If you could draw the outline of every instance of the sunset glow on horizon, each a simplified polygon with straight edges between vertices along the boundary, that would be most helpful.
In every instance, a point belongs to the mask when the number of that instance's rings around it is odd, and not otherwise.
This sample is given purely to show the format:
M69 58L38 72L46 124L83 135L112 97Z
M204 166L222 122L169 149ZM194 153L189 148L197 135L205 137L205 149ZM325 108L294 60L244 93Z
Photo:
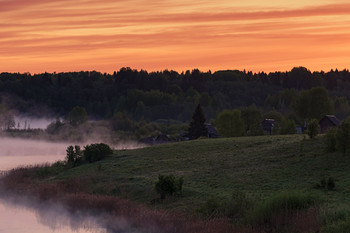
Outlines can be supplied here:
M176 1L164 0L78 0L74 1L62 0L0 0L0 72L29 72L34 73L91 70L110 73L123 67L153 71L166 69L180 71L197 68L204 71L210 70L243 69L256 72L263 71L268 72L289 70L297 66L304 66L311 70L350 69L350 3L338 0L281 1L275 0L260 1L254 0L208 0L192 1L180 0Z

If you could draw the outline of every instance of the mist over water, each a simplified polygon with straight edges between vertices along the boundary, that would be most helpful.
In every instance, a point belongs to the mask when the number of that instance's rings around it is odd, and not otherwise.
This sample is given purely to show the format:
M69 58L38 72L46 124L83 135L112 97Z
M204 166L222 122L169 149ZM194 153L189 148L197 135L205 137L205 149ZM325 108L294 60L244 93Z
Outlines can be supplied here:
M62 233L107 233L107 230L100 226L95 218L87 216L72 215L62 208L56 205L42 207L36 206L37 207L31 206L27 207L25 203L22 200L19 205L13 200L0 198L0 232L23 233L45 233L49 232Z
M23 139L17 138L12 138L0 137L0 171L4 171L12 169L16 167L21 166L35 165L45 163L53 163L60 160L64 160L66 155L66 149L69 145L73 145L78 144L82 147L85 145L92 143L96 143L96 141L90 140L86 142L82 143L73 143L65 142L67 143L60 142L60 143L36 140ZM122 150L135 149L144 147L146 145L135 142L120 142L118 143L114 143L111 147L118 150Z
M67 145L66 143L53 143L42 141L33 140L29 140L14 138L6 138L0 137L0 171L8 170L19 166L23 166L34 165L44 163L52 163L59 160L64 160L66 151Z
M45 233L49 232L60 233L106 233L111 231L102 226L105 222L103 217L89 215L85 213L70 213L63 207L56 203L46 204L42 207L40 203L35 203L25 197L12 197L0 195L0 233L33 233ZM29 140L14 138L0 138L0 171L5 171L16 167L40 164L45 163L51 163L65 159L66 149L69 143L56 143L34 140ZM128 227L126 222L121 221L121 228Z

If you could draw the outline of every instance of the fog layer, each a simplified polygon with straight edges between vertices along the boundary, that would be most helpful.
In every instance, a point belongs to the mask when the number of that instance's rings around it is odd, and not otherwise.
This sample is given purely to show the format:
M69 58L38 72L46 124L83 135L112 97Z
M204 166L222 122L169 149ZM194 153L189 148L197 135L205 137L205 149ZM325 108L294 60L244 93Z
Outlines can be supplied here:
M52 143L43 141L33 140L29 140L14 138L6 138L0 137L0 170L8 170L20 166L32 165L36 164L45 163L52 163L59 160L64 160L66 151L67 143Z

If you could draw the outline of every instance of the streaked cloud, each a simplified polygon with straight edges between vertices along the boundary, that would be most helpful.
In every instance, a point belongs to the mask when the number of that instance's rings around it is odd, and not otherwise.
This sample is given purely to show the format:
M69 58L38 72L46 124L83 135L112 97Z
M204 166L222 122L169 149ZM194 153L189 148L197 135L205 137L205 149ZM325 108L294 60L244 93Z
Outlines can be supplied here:
M78 0L74 1L62 0L47 1L39 0L30 1L18 0L0 0L0 72L42 72L86 70L98 70L104 72L112 72L123 66L149 70L170 69L181 71L186 69L199 68L204 70L233 69L244 69L258 71L288 70L295 66L302 65L314 70L337 68L346 68L350 59L350 46L348 42L350 38L350 4L339 1L308 1L308 6L305 1L295 0L292 5L276 0L259 1L247 0L188 1L152 0L100 0Z

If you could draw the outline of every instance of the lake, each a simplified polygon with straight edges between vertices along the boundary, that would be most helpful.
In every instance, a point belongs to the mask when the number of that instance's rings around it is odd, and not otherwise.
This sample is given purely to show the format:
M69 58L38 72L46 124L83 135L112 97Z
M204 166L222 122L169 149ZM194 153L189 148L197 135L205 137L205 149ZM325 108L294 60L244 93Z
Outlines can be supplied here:
M63 208L57 204L49 206L46 205L42 207L26 201L25 197L18 198L6 197L0 199L0 233L45 233L49 232L60 233L68 233L72 232L79 233L106 233L107 230L98 225L98 220L90 216L76 215L72 216ZM19 139L7 138L0 138L0 171L5 171L20 166L25 166L46 163L52 163L59 160L64 160L65 156L65 151L68 144L60 143L52 143L41 141Z

